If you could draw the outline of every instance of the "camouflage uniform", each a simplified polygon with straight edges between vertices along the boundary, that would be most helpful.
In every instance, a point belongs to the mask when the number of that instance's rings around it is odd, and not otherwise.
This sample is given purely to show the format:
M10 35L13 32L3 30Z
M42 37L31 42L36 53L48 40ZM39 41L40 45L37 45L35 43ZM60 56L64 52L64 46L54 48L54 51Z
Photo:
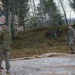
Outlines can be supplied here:
M9 31L7 26L5 25L4 25L0 27L0 69L1 67L3 54L5 56L6 68L8 71L10 69L10 65L9 61L10 55L10 49L11 39L11 35L10 31Z
M74 28L70 28L68 31L68 34L69 46L72 52L74 51L74 42L75 36L75 32Z

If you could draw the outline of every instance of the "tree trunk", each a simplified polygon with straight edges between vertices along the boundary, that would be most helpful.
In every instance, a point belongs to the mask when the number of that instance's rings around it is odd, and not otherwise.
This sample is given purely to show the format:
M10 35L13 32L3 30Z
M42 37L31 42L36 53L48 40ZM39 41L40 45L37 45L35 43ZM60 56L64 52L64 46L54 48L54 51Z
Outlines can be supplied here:
M34 16L35 16L32 3L32 0L30 0L30 6L32 7L30 7L32 11L33 15Z
M12 0L11 7L12 12L11 15L11 29L12 35L14 38L14 0Z
M19 25L18 24L18 18L19 14L18 9L18 5L17 1L19 0L15 0L15 9L16 13L15 11L17 18L17 25L16 23L17 27L17 29ZM18 30L17 31L17 37L18 35Z
M25 32L25 22L23 18L23 28Z
M33 0L34 10L34 15L36 18L36 6L34 0Z
M11 28L10 19L10 0L6 0L6 24L8 27L11 32Z
M68 22L65 10L63 5L61 1L59 1L63 10L65 18L66 24L68 27Z

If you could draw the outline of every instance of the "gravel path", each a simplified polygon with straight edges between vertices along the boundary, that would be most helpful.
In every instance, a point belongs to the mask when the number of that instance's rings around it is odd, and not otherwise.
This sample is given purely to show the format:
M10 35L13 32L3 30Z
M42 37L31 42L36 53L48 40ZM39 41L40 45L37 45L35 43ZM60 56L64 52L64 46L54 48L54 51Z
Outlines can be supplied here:
M21 60L15 59L16 60L11 60L10 62L11 66L10 73L9 75L70 75L75 75L75 54L56 54L56 55L52 57L53 56L49 57L37 58L30 59L24 60L26 59ZM3 73L1 74L0 75L7 75L9 74L6 74L6 70L5 69L1 72ZM2 67L5 67L5 63L4 60L2 65L4 66Z

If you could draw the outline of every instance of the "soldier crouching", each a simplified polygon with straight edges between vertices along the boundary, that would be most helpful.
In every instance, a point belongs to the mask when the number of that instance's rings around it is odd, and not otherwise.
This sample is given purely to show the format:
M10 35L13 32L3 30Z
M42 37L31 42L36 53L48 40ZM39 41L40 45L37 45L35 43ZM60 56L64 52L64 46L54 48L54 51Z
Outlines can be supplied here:
M2 61L3 55L5 57L6 71L8 73L10 69L10 65L9 61L10 57L10 52L11 38L11 33L6 25L0 25L0 70L1 72L2 65Z

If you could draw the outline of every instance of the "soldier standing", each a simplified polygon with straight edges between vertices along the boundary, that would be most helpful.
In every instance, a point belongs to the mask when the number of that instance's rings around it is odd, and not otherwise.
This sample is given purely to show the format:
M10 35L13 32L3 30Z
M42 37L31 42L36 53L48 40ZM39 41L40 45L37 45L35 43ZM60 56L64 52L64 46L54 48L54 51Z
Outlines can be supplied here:
M10 65L9 60L10 56L10 52L11 38L11 34L7 26L5 25L0 25L0 70L1 72L2 63L2 59L4 54L6 67L6 72L9 73L10 71L9 72L10 68Z
M69 46L71 50L71 53L74 54L74 43L75 35L75 31L73 27L72 26L68 26L68 36L67 37L69 41Z

